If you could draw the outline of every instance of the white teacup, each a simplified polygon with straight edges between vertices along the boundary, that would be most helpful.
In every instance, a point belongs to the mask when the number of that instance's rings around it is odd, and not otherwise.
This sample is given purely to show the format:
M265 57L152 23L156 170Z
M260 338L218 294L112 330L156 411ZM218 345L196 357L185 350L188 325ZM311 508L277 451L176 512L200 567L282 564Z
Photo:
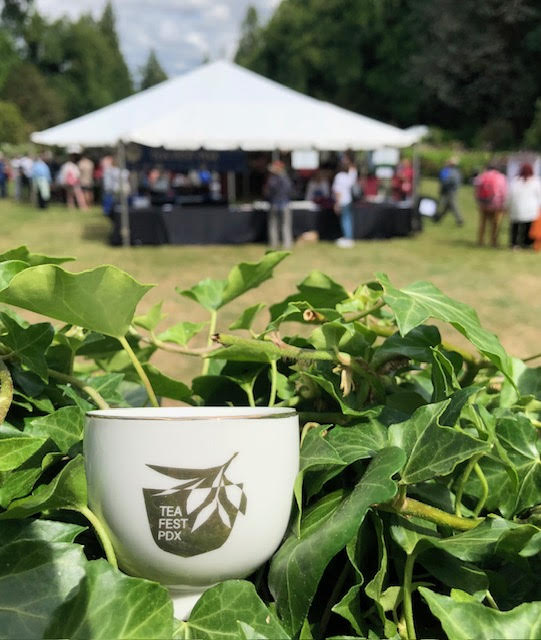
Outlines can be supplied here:
M299 463L299 437L298 418L294 410L285 408L249 407L182 407L178 408L139 408L100 410L88 412L84 443L89 506L102 520L111 538L120 566L126 573L160 582L170 590L177 618L186 618L205 589L223 580L247 576L269 559L281 542L289 520L294 483Z

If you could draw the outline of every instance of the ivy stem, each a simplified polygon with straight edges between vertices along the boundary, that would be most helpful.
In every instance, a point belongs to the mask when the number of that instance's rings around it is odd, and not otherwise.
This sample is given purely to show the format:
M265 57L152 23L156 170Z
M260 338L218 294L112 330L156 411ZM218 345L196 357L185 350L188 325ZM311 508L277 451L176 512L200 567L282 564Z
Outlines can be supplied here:
M416 640L416 635L414 623L412 603L412 582L413 570L416 554L407 554L404 570L403 587L403 610L406 627L407 636L408 640Z
M493 597L488 590L487 593L485 597L490 607L496 610L499 610L499 608Z
M12 402L13 396L13 382L9 370L4 362L0 359L0 424L3 422L8 412Z
M119 341L126 352L132 363L132 364L145 388L151 403L154 407L160 407L153 389L147 376L142 366L133 350L124 335L119 340Z
M372 307L347 318L347 322L357 321L374 313L387 304L383 301L385 300L381 299Z
M215 334L213 340L225 347L233 345L257 350L267 355L269 360L283 358L298 360L312 361L319 360L337 362L345 366L352 366L354 361L351 355L347 353L312 349L305 349L290 345L283 344L279 346L267 340L257 340L242 338L238 336L225 334Z
M249 404L251 407L255 407L256 405L252 387L248 384L244 386L243 387L243 388L247 396Z
M457 516L418 501L409 497L407 497L402 500L395 500L389 503L377 504L375 508L393 513L415 516L435 523L439 525L445 525L457 530L466 531L474 528L480 524L483 520L482 518L465 518Z
M144 336L134 329L130 329L130 334L143 342L154 346L162 350L189 356L200 357L215 349L207 347L191 349L174 344L165 342L160 340L152 333L151 333L150 337Z
M522 359L523 362L528 362L536 359L541 358L541 353L538 353L536 354Z
M474 470L481 484L482 493L474 510L474 516L477 517L483 508L485 504L488 497L489 492L489 488L488 483L484 474L479 464L477 462L474 466Z
M94 402L99 409L110 409L109 405L97 390L86 384L77 377L50 369L48 369L48 375L62 382L68 383L86 393Z
M107 532L99 518L87 507L84 506L76 508L82 515L86 517L93 527L100 541L108 561L113 567L118 568L118 564L111 540Z
M277 377L278 373L276 360L271 360L270 366L271 378L271 386L269 398L269 407L273 407L275 403L276 399L277 383Z
M469 461L459 481L455 496L455 512L456 516L461 517L462 513L461 510L461 506L462 498L466 483L472 471L480 458L484 454L477 454L472 457Z
M212 309L211 313L207 345L210 349L212 346L214 339L214 335L216 331L217 317L217 311ZM210 360L204 358L202 368L202 375L206 375L208 372L210 364Z

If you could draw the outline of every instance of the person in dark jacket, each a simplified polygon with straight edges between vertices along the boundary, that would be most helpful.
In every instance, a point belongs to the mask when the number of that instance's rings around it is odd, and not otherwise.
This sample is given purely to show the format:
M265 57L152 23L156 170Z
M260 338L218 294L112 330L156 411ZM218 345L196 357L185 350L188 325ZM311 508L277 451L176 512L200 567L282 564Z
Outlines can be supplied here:
M438 206L438 213L434 219L437 223L446 215L449 210L453 213L457 226L463 226L463 218L458 207L457 199L458 191L462 181L462 178L457 159L453 157L447 163L440 172L439 176L440 186L440 196Z
M289 205L292 191L292 183L286 171L283 161L276 160L269 167L270 174L264 189L264 194L270 205L270 210L268 214L268 241L271 248L277 248L280 244L280 234L283 248L289 248L293 245L292 218L291 210Z

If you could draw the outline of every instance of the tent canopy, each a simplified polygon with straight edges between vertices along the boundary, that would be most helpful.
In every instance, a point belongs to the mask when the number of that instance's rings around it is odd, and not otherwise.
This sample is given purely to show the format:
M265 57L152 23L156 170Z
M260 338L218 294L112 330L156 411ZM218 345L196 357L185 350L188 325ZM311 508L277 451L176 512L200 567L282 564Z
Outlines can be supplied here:
M32 135L32 140L39 144L60 146L79 145L86 147L114 146L120 141L174 149L193 150L203 148L217 151L235 149L266 151L272 150L315 149L322 150L373 149L386 146L406 147L417 141L417 135L302 94L227 61L218 61L203 66L91 113Z

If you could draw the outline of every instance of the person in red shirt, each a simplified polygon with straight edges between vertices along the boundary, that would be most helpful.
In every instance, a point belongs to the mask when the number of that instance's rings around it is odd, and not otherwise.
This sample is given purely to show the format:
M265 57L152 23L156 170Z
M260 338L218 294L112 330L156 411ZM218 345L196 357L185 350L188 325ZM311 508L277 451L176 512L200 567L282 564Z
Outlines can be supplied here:
M507 181L505 175L499 171L492 165L488 165L486 169L476 177L474 184L475 196L479 210L479 221L478 242L479 246L483 246L485 233L487 225L490 226L491 245L497 248L499 231L504 212L507 193Z

